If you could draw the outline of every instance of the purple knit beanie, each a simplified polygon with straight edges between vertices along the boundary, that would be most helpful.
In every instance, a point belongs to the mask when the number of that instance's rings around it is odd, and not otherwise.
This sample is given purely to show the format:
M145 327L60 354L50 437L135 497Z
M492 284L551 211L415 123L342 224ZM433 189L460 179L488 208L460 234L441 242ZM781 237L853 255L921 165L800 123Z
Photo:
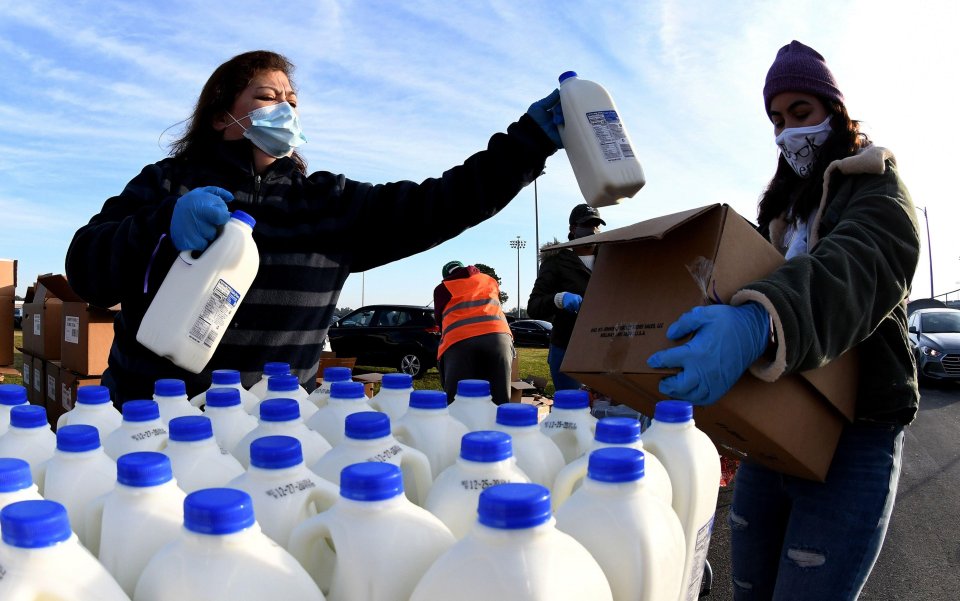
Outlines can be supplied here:
M772 99L778 94L786 91L807 93L842 103L844 99L835 79L825 62L823 56L813 49L795 40L781 48L767 74L763 92L766 112L769 112Z

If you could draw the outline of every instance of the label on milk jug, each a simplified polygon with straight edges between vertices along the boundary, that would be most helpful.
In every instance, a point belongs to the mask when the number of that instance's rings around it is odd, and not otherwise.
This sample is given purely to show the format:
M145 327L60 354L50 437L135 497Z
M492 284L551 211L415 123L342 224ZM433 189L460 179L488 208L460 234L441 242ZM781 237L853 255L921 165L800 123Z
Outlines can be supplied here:
M240 301L240 294L221 278L214 287L210 295L207 299L197 319L189 331L189 338L208 347L214 346L222 330L228 323L233 313Z
M623 125L616 111L612 110L587 112L585 116L593 129L604 158L608 163L628 158L634 158L634 154L624 131Z
M700 528L696 534L696 538L694 554L692 560L692 568L686 594L686 601L695 601L699 596L700 588L710 540L715 516L711 516L709 521Z

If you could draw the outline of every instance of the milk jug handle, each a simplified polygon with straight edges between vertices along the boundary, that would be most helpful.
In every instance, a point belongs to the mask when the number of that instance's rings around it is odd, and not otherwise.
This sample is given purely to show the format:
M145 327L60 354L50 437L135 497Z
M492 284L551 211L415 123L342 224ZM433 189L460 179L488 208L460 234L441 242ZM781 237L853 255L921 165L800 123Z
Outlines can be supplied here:
M67 415L69 412L60 415L57 421L56 428L58 430L64 425L67 419Z
M583 479L586 475L587 463L584 461L575 461L559 471L551 493L552 499L552 505L555 510L570 497L577 483Z
M409 433L409 429L403 424L399 423L395 423L392 427L392 433L395 438L400 442L406 445L411 445L411 438Z
M288 551L308 572L315 582L325 595L329 594L333 571L337 560L336 552L326 543L326 539L332 538L329 527L320 514L304 521L297 525L291 533L288 545ZM311 552L317 550L316 556Z
M336 493L324 487L319 486L312 489L308 496L308 500L312 507L316 509L318 515L331 508L340 496Z
M414 495L415 503L421 507L425 504L427 496L433 483L432 477L432 473L429 461L425 454L415 448L404 445L406 447L401 455L401 469L406 468L413 474Z
M83 540L86 541L88 549L94 556L99 557L99 549L101 540L102 524L102 517L106 499L110 493L106 493L95 498L87 504L84 515L85 529Z

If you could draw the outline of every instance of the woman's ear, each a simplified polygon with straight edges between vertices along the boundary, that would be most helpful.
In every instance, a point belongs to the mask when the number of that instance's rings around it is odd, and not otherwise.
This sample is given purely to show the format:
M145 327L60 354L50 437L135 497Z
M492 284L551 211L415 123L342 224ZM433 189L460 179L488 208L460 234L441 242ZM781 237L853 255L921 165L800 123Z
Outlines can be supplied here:
M213 119L213 127L216 131L221 132L227 128L230 124L228 117L225 112L223 113L218 113Z

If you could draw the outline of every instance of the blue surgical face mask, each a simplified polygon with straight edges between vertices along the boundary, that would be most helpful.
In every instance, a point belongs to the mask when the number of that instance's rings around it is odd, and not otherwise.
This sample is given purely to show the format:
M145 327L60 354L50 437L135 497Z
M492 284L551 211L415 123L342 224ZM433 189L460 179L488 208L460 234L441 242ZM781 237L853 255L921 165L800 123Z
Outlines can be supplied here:
M776 137L775 142L780 149L783 156L798 175L803 178L810 177L812 168L818 157L820 148L829 137L832 131L830 123L832 115L826 118L822 123L813 126L785 129Z
M305 143L307 139L302 132L298 116L292 106L287 101L255 109L247 115L251 123L249 127L245 127L231 114L227 112L231 119L244 129L243 136L248 139L256 146L269 155L277 158L290 156L295 148Z

